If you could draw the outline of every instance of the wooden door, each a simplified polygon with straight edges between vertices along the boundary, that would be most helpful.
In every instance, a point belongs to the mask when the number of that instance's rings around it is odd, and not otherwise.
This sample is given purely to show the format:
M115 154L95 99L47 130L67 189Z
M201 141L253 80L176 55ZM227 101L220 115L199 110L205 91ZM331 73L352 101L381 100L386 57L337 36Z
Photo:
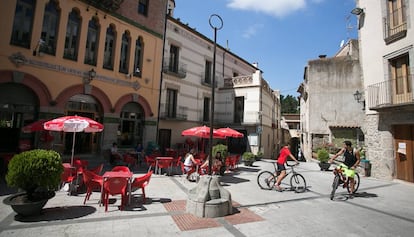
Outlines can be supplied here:
M158 143L160 147L162 154L165 154L165 149L167 148L171 148L171 130L169 129L160 129L159 132L159 136Z
M414 146L414 125L396 125L394 127L395 149L396 166L397 178L405 181L414 182L414 156L413 152Z

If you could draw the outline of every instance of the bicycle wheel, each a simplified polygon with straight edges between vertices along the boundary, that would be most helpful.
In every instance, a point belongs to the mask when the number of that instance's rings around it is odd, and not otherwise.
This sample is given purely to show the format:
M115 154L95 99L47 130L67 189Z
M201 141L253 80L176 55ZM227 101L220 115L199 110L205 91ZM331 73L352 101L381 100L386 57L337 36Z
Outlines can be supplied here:
M261 171L257 177L257 182L259 186L261 189L270 190L273 188L276 181L276 177L272 172L268 171Z
M358 173L355 173L354 180L355 183L354 188L354 192L352 194L356 193L359 187L360 183L360 177ZM352 193L350 191L350 185L347 186L348 193Z
M335 175L332 185L332 190L330 196L330 198L332 201L335 195L335 193L339 185L340 179L339 175Z
M306 191L306 183L305 178L300 174L296 173L291 176L290 181L291 189L298 193L301 193Z

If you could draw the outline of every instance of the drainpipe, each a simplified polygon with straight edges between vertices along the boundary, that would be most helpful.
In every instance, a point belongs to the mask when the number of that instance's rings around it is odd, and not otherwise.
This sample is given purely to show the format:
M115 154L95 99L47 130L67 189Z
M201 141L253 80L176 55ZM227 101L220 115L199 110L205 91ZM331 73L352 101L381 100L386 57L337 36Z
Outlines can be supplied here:
M161 99L162 88L163 78L163 72L164 60L165 54L164 56L165 51L166 33L167 26L168 16L170 16L171 10L169 7L168 0L166 1L165 12L164 30L163 37L162 56L161 64L160 77L159 95L158 108L158 112L156 128L156 143L159 144L159 127L160 117Z

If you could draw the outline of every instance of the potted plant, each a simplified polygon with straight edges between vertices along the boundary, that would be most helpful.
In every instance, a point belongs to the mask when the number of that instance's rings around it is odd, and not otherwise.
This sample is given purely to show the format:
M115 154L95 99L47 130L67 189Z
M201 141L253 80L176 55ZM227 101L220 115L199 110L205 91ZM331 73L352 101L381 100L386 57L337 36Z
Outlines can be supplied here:
M317 158L319 161L319 165L321 170L324 171L328 170L330 166L330 163L328 163L329 158L329 154L327 150L324 148L322 148L317 151Z
M4 199L4 203L12 206L13 210L19 214L25 216L39 214L41 210L50 198L54 197L56 188L59 186L63 169L62 162L60 154L52 150L35 149L16 154L11 160L8 166L8 172L6 175L7 184L12 187L16 187L23 191L16 194L11 194L8 198Z
M256 160L255 155L251 152L244 152L242 156L242 159L244 163L244 165L248 166L252 166L253 162Z
M255 160L259 161L260 160L263 158L263 152L262 151L258 151L256 155L255 156Z
M218 151L219 152L221 153L222 160L222 166L220 168L220 172L219 170L220 175L224 175L224 174L226 170L226 159L228 155L228 147L226 145L222 144L218 144L214 146L213 147L212 152L214 157Z

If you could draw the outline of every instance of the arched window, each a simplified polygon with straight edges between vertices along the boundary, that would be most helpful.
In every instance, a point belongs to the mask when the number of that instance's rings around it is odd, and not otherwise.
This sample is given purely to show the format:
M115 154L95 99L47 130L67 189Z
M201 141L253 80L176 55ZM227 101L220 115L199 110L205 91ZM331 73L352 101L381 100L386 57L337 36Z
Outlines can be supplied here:
M142 41L143 41L141 37L139 37L136 41L135 55L134 64L133 75L136 76L141 77L143 68L142 69L143 55L144 46Z
M106 33L106 37L104 51L104 59L103 68L113 70L113 61L114 55L115 37L116 33L113 25L110 25L107 29Z
M84 63L87 64L91 65L96 66L97 56L98 43L99 35L99 25L98 20L95 16L89 21L88 28L88 32L85 51L85 56Z
M68 19L65 41L64 53L63 57L66 59L74 60L75 61L77 60L78 52L78 46L80 31L81 19L79 14L80 13L73 9L70 13Z
M130 39L129 32L125 31L123 35L122 36L121 53L120 57L119 72L127 74L129 69L129 59L130 43Z
M14 18L12 34L11 35L11 44L14 45L21 46L26 48L30 48L31 37L34 17L35 0L18 0L16 4L15 14Z
M41 40L39 43L39 52L41 52L52 55L55 55L56 51L57 38L59 21L60 17L60 11L57 2L54 0L50 0L46 5L43 20L42 30L41 35Z

